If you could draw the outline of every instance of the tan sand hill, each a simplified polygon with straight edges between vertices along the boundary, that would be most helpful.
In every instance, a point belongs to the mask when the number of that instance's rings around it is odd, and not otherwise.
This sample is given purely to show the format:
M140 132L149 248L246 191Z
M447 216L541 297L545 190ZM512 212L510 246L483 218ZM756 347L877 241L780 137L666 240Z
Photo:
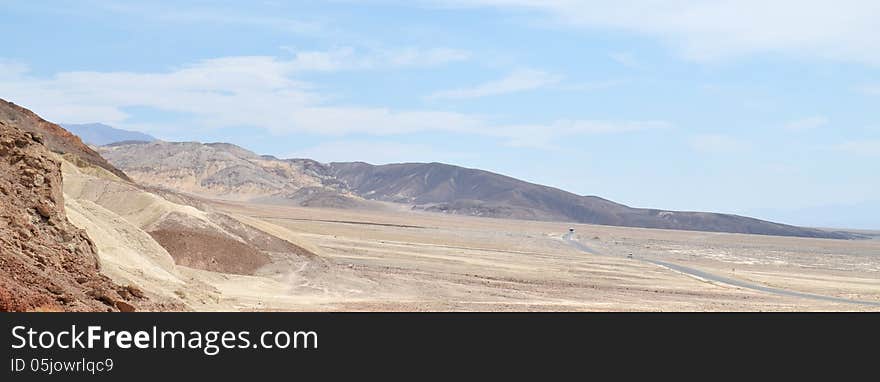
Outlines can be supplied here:
M288 239L303 239L290 234L284 239L265 233L264 229L272 230L272 224L263 224L259 230L223 213L206 212L193 206L175 203L112 176L93 176L83 169L64 162L65 193L71 221L88 232L97 246L103 273L118 281L138 285L153 299L195 310L234 310L264 307L267 301L283 297L283 301L309 302L308 294L296 293L291 283L309 284L306 280L322 278L329 266L311 251L293 243ZM178 241L165 241L159 236L167 234L187 236ZM251 277L227 273L257 274ZM186 196L178 200L192 200ZM292 306L290 302L278 306Z
M170 254L176 264L201 269L226 273L251 274L271 262L271 257L285 255L302 258L306 261L317 258L312 253L292 243L277 238L242 223L221 213L208 212L192 206L173 202L142 189L135 185L116 179L90 176L74 166L65 166L65 192L72 200L92 202L112 212L147 233Z

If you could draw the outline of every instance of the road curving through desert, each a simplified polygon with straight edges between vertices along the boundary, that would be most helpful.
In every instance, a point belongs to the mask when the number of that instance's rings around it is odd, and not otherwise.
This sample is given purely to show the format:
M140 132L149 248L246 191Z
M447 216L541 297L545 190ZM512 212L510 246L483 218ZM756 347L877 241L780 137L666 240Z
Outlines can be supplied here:
M630 258L648 263L676 271L690 276L714 282L757 291L785 296L802 298L832 302L854 304L870 306L880 306L880 302L857 300L807 293L784 289L769 287L745 281L722 276L680 265L636 256ZM586 253L603 256L614 256L612 255L603 253L575 239L570 232L563 235L563 239L576 248Z

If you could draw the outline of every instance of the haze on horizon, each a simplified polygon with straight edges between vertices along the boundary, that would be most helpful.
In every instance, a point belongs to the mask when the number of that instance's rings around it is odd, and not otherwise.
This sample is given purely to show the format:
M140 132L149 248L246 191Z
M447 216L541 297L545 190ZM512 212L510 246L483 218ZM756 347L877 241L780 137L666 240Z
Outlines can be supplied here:
M597 1L342 1L302 4L269 1L245 6L235 3L98 1L38 3L3 1L0 31L9 37L0 58L0 95L58 123L103 123L173 141L231 142L262 154L329 161L404 162L441 162L488 170L586 195L596 195L633 206L736 213L798 225L880 229L880 178L875 174L880 152L880 121L876 112L880 98L880 43L875 34L880 3L869 1L707 1L647 2L629 7Z

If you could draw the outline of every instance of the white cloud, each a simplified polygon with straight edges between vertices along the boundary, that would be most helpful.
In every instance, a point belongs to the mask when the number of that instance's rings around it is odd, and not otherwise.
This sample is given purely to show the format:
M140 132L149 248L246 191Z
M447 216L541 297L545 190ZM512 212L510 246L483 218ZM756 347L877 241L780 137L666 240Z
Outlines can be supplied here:
M561 78L543 71L527 69L521 69L513 72L499 80L489 82L468 88L440 91L432 94L427 98L432 99L467 99L512 93L536 89L557 83Z
M748 150L750 146L748 143L726 135L716 134L708 134L691 137L688 143L692 149L701 152L713 154L725 154L736 153Z
M785 124L784 127L786 130L795 131L799 131L810 130L822 127L828 124L828 118L821 116L815 116L806 118L792 121Z
M676 47L687 57L697 60L709 60L758 53L781 53L880 65L880 39L876 38L877 32L877 16L880 12L880 2L873 0L773 0L671 0L665 1L649 0L616 1L594 0L438 0L433 3L462 7L480 6L530 10L539 12L562 24L578 27L603 28L637 33L658 38Z
M387 52L382 56L392 67L415 66L431 66L468 60L471 53L459 50L446 48L440 48L425 50L410 48Z
M855 155L869 157L880 157L880 140L864 140L860 141L850 141L839 144L834 147L838 151L844 152Z
M375 128L391 130L405 123L411 123L421 117L432 117L431 121L451 121L443 115L393 113L380 109L337 108L323 109L319 106L324 96L313 91L312 86L294 78L298 72L364 69L421 65L436 65L449 60L461 59L465 55L449 49L406 49L398 51L369 52L359 55L353 49L343 48L337 50L322 52L302 52L287 60L266 56L236 56L205 60L164 72L147 73L129 72L62 72L50 78L29 77L26 65L7 61L0 62L0 82L5 96L30 107L52 120L72 123L102 121L108 123L119 123L129 118L124 109L128 107L149 107L169 112L194 114L202 123L218 127L227 127L237 125L260 126L279 131L296 128L299 122L300 130L338 132L343 122L353 125L355 115L372 122L379 116L395 121ZM308 116L322 115L325 120L341 122L335 125L320 126L307 120Z
M327 51L297 51L288 47L283 48L294 53L294 58L290 63L292 69L300 71L328 71L351 70L390 69L409 67L429 67L467 60L471 57L469 52L454 49L444 48L423 49L417 48L407 48L391 50L379 50L367 52L359 52L351 47L339 48Z
M33 110L49 120L71 123L103 122L162 136L181 136L180 131L250 127L264 128L277 135L308 133L330 136L357 134L377 136L423 132L441 132L476 135L497 138L512 146L551 147L553 142L573 135L619 133L666 127L664 122L566 120L523 126L506 124L486 116L436 110L397 110L389 108L331 104L328 97L317 91L316 87L297 79L295 75L305 70L342 70L343 61L335 61L337 52L299 56L287 60L262 56L226 57L202 61L164 72L143 73L133 72L64 72L48 78L31 77L19 66L3 62L3 66L19 68L0 78L3 96ZM132 107L147 108L180 116L183 121L159 122L134 118L125 111ZM408 65L425 61L410 57L396 63Z
M117 122L125 120L128 116L123 110L128 107L149 107L170 112L188 113L198 116L214 116L223 119L236 115L253 113L255 121L259 121L262 113L272 108L306 104L317 100L317 95L308 92L305 85L289 77L292 70L289 62L280 61L270 57L229 57L203 61L167 72L159 73L115 72L64 72L45 79L26 76L3 80L4 96L33 109L51 120L67 122Z

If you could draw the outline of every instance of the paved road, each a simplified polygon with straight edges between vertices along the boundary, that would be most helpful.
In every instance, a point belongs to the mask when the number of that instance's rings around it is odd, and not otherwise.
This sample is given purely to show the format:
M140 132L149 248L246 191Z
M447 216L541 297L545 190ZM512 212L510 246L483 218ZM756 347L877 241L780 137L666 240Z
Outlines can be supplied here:
M769 287L745 281L722 276L688 267L662 261L633 256L633 259L656 265L677 271L686 274L715 282L722 283L738 287L769 293L786 296L841 303L855 304L871 306L880 306L880 302L855 300L800 292L791 290ZM612 256L601 252L575 239L572 233L567 233L563 237L567 242L580 250L591 254L607 256Z

